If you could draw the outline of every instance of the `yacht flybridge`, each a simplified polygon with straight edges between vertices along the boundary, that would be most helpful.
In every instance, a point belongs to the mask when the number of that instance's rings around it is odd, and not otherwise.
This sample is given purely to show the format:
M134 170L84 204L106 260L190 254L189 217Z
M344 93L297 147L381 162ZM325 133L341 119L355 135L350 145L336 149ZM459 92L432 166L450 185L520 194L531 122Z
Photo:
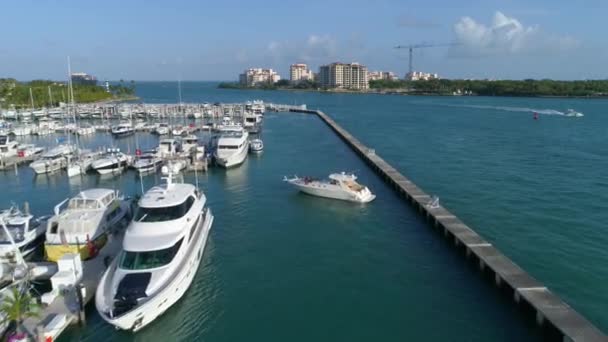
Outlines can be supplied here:
M302 177L284 178L285 181L293 185L301 191L314 196L343 200L354 202L365 203L374 200L376 196L366 187L356 182L357 177L353 174L342 173L334 173L329 175L329 180L317 180L310 177Z
M96 292L96 307L102 318L119 329L138 331L156 319L181 298L189 287L198 269L213 220L211 210L205 207L207 197L193 185L173 182L174 175L167 167L163 167L166 183L152 188L145 193L140 200L138 210L126 231L123 243L123 250L107 269L101 280Z

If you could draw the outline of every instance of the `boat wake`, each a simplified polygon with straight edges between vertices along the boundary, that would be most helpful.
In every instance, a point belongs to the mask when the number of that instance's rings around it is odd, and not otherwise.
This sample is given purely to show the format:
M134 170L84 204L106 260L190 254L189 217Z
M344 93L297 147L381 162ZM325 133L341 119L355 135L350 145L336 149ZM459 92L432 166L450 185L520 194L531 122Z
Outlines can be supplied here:
M496 106L474 105L450 105L448 106L457 107L483 109L498 110L502 111L517 112L536 113L544 115L549 115L568 116L567 113L552 109L537 109L525 107Z

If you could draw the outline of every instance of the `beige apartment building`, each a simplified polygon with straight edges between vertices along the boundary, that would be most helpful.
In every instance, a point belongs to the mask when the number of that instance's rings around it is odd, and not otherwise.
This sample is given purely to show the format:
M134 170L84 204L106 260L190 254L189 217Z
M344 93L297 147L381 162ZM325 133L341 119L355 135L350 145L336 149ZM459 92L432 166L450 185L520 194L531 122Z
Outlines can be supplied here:
M322 87L331 88L354 89L360 90L364 89L368 89L368 75L367 67L358 63L341 63L338 62L327 65L321 66L319 70L319 82Z

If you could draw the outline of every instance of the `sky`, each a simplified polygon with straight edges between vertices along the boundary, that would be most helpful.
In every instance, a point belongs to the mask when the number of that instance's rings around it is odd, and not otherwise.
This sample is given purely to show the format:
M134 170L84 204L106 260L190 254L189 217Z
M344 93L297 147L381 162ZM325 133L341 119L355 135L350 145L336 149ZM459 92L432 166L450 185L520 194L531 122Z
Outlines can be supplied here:
M115 0L95 1L1 0L0 5L0 20L3 30L0 40L0 77L12 77L20 80L43 79L63 80L67 77L67 56L71 57L72 70L90 73L102 80L237 80L240 72L249 67L275 68L283 77L287 77L291 63L306 63L316 72L320 65L338 61L363 63L369 70L393 71L402 78L408 67L408 50L393 48L398 45L421 44L454 44L414 50L414 70L437 73L444 78L511 79L543 78L562 79L608 79L608 20L608 0L426 0L422 1L402 0L315 0L301 1L281 0L257 1L236 0L164 1Z

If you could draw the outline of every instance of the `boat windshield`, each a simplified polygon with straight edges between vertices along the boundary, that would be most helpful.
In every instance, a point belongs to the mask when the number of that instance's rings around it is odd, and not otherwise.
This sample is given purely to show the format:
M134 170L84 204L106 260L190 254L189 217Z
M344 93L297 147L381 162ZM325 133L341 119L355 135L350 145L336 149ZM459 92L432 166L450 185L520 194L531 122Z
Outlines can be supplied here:
M157 207L151 208L143 207L139 207L134 217L134 221L139 222L159 222L175 220L180 218L184 216L189 211L193 204L195 200L193 196L189 196L188 199L181 204L175 206L165 207Z
M15 242L20 242L24 240L25 223L21 223L23 224L7 224L6 227ZM10 244L10 240L6 234L4 229L0 229L0 244Z
M220 145L219 144L218 149L225 150L233 149L237 149L240 147L237 145Z
M97 200L91 199L87 199L75 198L70 200L68 205L68 209L98 209L99 207L99 203Z
M7 143L8 139L8 137L6 136L0 136L0 145L5 145Z
M183 239L180 239L176 244L171 247L164 249L151 251L137 252L124 251L121 256L119 267L128 270L142 270L156 268L164 266L171 262L179 250Z

